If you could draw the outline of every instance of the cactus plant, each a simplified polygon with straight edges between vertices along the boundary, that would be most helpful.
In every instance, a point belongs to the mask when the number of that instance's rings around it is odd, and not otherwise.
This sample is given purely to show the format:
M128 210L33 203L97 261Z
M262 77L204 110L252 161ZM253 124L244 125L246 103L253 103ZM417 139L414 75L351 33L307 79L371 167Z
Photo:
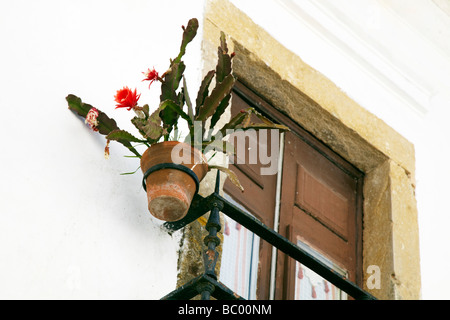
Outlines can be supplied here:
M150 112L149 104L139 107L138 102L140 95L127 88L117 91L116 100L118 109L122 107L136 111L136 116L131 121L143 138L138 138L132 134L119 128L114 120L110 118L104 113L98 110L98 116L92 127L101 134L105 135L108 142L112 140L120 143L130 150L136 157L142 157L131 143L139 143L149 146L162 140L169 141L171 133L178 129L179 120L186 121L189 131L186 142L195 143L194 139L196 126L201 126L203 132L208 121L210 125L210 130L214 129L225 137L227 130L268 129L288 130L288 128L274 123L259 113L253 107L243 110L220 128L216 128L220 119L228 106L231 99L231 92L236 80L232 72L232 60L235 53L229 53L225 35L221 32L218 50L218 59L216 68L206 73L198 91L194 106L189 95L184 74L186 67L182 59L185 54L187 46L196 36L199 24L196 18L190 20L183 30L182 40L179 53L170 63L168 70L161 76L154 69L147 72L145 80L161 82L161 92L159 105L155 112ZM70 109L74 111L80 116L85 118L93 106L83 103L79 97L69 94L66 99ZM218 141L212 136L206 141L201 141L198 147L203 152L209 147L213 146L225 152L234 153L226 142ZM217 166L210 166L210 169L214 168L226 172L234 183L242 189L236 177L233 172L225 168ZM254 123L249 119L255 114L262 122ZM215 77L215 86L210 90L211 83Z

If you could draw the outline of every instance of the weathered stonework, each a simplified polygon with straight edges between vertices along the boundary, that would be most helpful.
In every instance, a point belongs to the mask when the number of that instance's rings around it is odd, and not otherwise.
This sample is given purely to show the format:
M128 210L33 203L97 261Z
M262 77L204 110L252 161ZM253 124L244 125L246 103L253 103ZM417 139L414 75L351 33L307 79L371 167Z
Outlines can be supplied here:
M392 227L390 185L390 181L389 177L390 167L389 160L388 160L370 172L366 173L364 184L364 205L363 209L364 215L363 244L363 265L366 270L368 266L375 265L379 267L381 272L381 279L380 287L384 290L369 290L367 287L363 288L379 298L386 299L395 299L395 291L391 276L394 272L392 244ZM366 283L369 275L364 272L364 283Z
M287 115L304 128L309 131L344 158L365 173L364 188L363 245L363 272L371 265L377 265L381 271L381 282L380 289L367 290L380 299L420 299L420 272L417 209L414 192L415 178L415 165L414 146L382 121L352 100L327 78L306 64L297 56L285 48L230 3L222 0L210 0L207 4L203 26L203 43L204 73L214 68L220 31L226 32L230 50L237 52L232 64L235 75L248 86L256 91L276 108ZM187 266L201 260L188 252L199 252L202 241L198 240L199 231L190 226L185 232L185 240L193 241L185 246L179 262L185 267L180 269L180 279L184 277L185 269L190 274L195 273ZM211 182L214 177L209 176L202 191L209 195L213 189ZM364 286L368 275L365 273ZM186 281L179 281L179 286Z
M395 293L397 299L419 298L418 292L420 291L420 269L418 263L419 242L418 235L418 214L414 192L409 175L402 167L391 161L390 179L391 185L391 203L393 245L394 273L396 288Z

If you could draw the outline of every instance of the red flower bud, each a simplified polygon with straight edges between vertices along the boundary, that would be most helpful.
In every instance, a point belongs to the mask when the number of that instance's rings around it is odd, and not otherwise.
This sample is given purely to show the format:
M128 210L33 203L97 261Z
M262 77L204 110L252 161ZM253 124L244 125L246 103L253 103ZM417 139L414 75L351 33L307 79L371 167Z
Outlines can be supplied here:
M105 159L109 159L110 153L110 147L109 149L110 140L107 140L107 143L105 147L104 154Z
M87 114L85 119L85 123L89 125L90 128L94 131L99 131L98 126L99 124L97 119L99 115L99 111L94 107L92 107Z

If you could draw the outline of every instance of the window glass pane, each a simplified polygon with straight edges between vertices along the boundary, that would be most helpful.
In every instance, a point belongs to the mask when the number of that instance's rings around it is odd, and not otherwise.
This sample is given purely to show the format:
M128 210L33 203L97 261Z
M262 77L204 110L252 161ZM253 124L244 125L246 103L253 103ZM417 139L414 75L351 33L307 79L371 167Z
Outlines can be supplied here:
M256 299L256 289L259 253L259 237L254 234L236 222L228 217L224 216L225 220L223 233L224 237L220 274L220 281L229 288L244 298L250 300ZM244 208L231 199L229 196L225 195L225 198L241 209L247 212Z
M345 292L342 291L307 267L295 261L295 289L294 300L346 300L347 296ZM342 276L346 276L346 272L331 261L321 255L299 240L296 243L303 249Z

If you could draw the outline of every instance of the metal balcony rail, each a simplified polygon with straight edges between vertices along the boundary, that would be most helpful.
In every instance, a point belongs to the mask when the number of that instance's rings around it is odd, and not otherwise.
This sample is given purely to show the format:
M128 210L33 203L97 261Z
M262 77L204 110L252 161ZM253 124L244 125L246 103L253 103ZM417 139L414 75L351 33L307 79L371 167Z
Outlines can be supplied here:
M219 216L220 211L281 251L307 267L357 300L377 300L374 296L360 288L355 284L339 274L310 254L273 230L254 217L243 211L219 195L220 175L218 171L214 193L206 197L195 195L187 215L183 219L173 222L166 222L164 226L168 232L172 233L191 223L209 211L210 215L205 227L209 234L205 237L204 242L207 247L203 254L205 269L204 274L184 284L162 298L162 300L168 300L191 299L200 294L202 300L208 300L212 297L219 300L246 300L218 281L215 269L219 254L215 248L220 245L220 240L217 235L221 228Z

